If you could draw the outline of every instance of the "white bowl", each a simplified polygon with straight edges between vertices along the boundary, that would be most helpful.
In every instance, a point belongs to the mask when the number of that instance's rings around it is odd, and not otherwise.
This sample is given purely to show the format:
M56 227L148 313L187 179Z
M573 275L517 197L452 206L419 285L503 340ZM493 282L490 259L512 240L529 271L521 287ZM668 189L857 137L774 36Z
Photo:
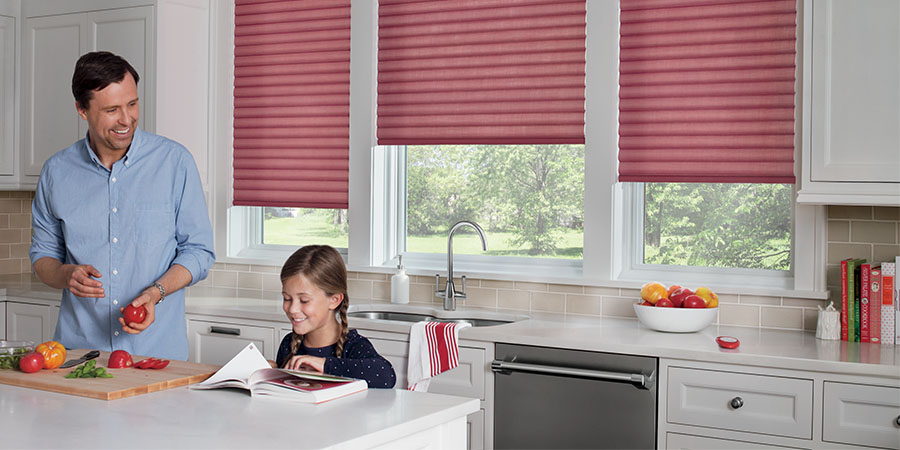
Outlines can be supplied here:
M718 308L685 308L665 307L645 306L635 302L634 307L635 313L642 324L651 329L659 331L684 333L700 331L710 325L716 319Z

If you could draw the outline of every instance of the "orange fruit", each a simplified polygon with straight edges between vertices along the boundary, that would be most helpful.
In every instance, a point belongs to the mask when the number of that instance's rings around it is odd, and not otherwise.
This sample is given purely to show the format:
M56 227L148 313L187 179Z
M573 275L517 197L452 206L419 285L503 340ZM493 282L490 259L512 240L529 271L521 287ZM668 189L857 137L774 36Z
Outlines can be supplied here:
M669 286L668 290L667 291L667 297L671 298L672 293L677 290L682 288L682 286L672 284L674 285Z
M658 300L662 298L667 298L668 293L667 289L663 284L656 282L648 282L641 287L641 298L655 305Z

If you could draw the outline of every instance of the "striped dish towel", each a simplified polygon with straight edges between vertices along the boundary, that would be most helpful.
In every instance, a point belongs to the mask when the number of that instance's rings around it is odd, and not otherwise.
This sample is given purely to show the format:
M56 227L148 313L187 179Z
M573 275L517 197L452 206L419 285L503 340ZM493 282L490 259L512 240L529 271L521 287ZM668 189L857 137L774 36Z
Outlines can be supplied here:
M472 325L468 323L442 322L418 322L412 326L410 333L410 351L408 363L408 390L426 392L431 378L443 372L458 367L458 331Z

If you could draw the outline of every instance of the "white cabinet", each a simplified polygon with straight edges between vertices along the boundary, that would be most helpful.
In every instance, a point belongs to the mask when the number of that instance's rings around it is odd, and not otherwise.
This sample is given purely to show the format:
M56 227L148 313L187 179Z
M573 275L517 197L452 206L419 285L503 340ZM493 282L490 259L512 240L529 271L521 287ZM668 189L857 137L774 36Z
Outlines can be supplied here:
M804 4L803 69L803 135L801 188L798 193L798 202L827 204L900 205L900 3L895 0L868 0L862 3L836 0L806 0Z
M741 365L667 359L660 358L659 397L657 443L660 448L676 449L761 448L802 448L806 449L841 448L900 448L900 378L850 375Z
M900 388L833 382L824 382L823 440L834 443L862 445L883 448L897 448L900 444Z
M3 320L0 320L0 340L7 340L6 325L6 302L0 302L0 317Z
M138 126L146 129L154 114L155 94L145 81L147 71L153 68L153 14L151 5L114 10L64 14L25 18L24 25L22 85L22 176L20 180L25 185L35 185L44 161L56 152L83 138L88 126L76 113L71 90L72 75L76 61L84 53L97 50L107 50L119 54L131 63L142 77L138 87L142 111Z
M208 139L210 98L209 91L210 80L209 59L211 0L73 0L64 2L26 2L23 6L22 66L19 72L21 79L21 134L19 140L19 174L13 178L18 188L33 189L46 158L86 136L87 124L76 114L71 89L71 78L77 58L90 51L107 50L122 56L134 66L141 78L138 84L141 112L138 124L143 130L165 136L182 144L192 153L197 164L204 190L208 198L212 163ZM0 183L4 183L2 158L0 154ZM0 27L0 44L4 43Z
M427 392L481 399L481 410L467 416L468 449L473 450L493 447L492 422L485 420L493 417L493 374L488 363L493 360L493 345L475 342L467 342L461 340L459 344L459 363L457 367L432 378ZM370 340L377 351L391 363L398 379L394 389L406 389L409 352L409 333L397 333L357 328L361 334Z
M17 122L16 105L16 60L17 36L16 29L17 17L3 15L0 10L0 184L5 184L9 178L16 176L16 126Z
M8 340L27 340L39 343L52 340L59 313L59 307L39 304L24 303L13 301L6 301L6 336Z
M262 352L264 357L270 360L275 360L275 331L274 324L189 315L187 319L187 323L189 346L189 361L215 365L224 365L250 343L254 343Z

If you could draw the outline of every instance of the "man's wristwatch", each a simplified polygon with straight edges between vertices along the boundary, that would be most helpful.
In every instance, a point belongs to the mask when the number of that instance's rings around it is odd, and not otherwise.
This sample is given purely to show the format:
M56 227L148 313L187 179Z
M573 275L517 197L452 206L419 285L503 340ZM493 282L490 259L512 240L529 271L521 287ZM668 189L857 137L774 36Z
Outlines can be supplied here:
M158 302L156 303L160 303L165 299L166 295L166 291L164 287L159 283L158 282L154 282L152 286L156 287L159 290L160 294L160 298Z

